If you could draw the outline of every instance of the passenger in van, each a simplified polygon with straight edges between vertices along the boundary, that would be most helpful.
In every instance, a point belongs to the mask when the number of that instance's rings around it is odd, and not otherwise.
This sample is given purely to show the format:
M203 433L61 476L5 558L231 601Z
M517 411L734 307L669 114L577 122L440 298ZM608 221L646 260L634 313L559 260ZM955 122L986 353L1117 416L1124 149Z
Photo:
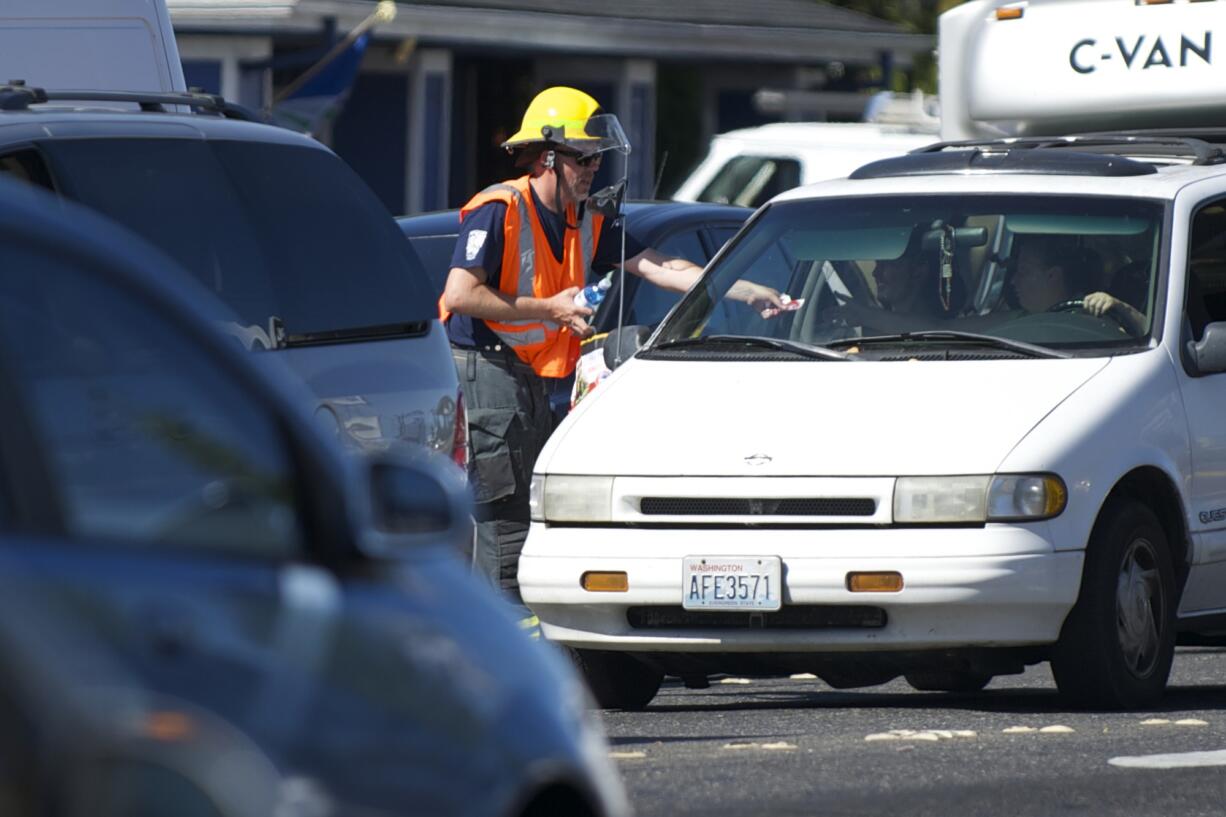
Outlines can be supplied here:
M965 286L957 274L951 278L947 304L942 298L939 256L935 251L925 253L922 245L923 237L929 230L928 225L922 225L913 230L903 253L898 258L877 260L872 272L879 308L850 301L830 310L826 317L862 327L866 332L889 333L934 329L934 323L947 320L957 315L966 301Z
M535 462L554 426L545 379L569 377L579 356L579 340L593 333L587 322L593 311L574 302L589 268L602 272L620 263L625 238L625 269L665 289L684 292L701 276L701 266L642 246L622 232L621 223L587 206L592 183L605 152L629 149L615 116L603 113L597 101L577 89L559 86L545 89L530 102L518 131L503 144L526 175L492 186L474 196L461 210L461 226L440 305L440 316L448 333L466 402L473 452L469 473L476 506L475 568L519 604L518 561L530 524L530 485ZM759 311L783 306L778 291L743 279L734 284L727 296Z

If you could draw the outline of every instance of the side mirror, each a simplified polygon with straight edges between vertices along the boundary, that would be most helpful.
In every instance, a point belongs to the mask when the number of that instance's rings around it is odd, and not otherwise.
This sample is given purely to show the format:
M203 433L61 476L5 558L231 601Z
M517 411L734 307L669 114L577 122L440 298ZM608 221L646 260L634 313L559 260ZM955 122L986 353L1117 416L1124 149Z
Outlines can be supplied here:
M369 484L372 530L368 531L361 548L370 556L395 558L413 549L442 545L463 553L470 552L472 541L472 503L470 491L463 473L445 457L403 459L380 455L369 460Z
M635 354L649 338L652 331L650 327L639 325L623 326L610 332L603 342L603 353L606 366L611 370L615 369Z
M1202 338L1199 342L1189 341L1187 345L1188 353L1197 375L1205 375L1226 372L1226 322L1215 322L1207 325Z

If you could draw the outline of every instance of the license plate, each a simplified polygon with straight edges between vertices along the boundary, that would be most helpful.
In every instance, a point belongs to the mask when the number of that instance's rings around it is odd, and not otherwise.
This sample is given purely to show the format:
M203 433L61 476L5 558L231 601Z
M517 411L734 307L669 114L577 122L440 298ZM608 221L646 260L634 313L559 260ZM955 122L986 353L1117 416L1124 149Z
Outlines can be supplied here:
M711 557L691 556L684 558L682 584L683 608L693 610L745 610L772 611L780 609L782 593L781 576L781 559L775 556L753 557Z

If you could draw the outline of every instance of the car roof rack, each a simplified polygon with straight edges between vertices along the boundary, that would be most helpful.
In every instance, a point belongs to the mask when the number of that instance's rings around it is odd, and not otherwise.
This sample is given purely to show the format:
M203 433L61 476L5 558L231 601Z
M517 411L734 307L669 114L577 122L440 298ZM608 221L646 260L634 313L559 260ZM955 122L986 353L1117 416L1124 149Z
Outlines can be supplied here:
M999 175L1043 175L1121 177L1155 174L1158 169L1152 164L1121 156L1072 151L1039 149L1014 150L1004 146L986 147L968 146L964 149L939 152L924 148L899 156L869 163L852 172L848 178L856 180L914 176L979 173Z
M1186 160L1195 165L1210 165L1226 162L1226 147L1213 142L1226 142L1226 130L1207 128L1195 130L1141 130L1075 134L1060 136L1013 137L992 139L940 142L917 149L914 153L935 153L950 149L964 149L977 148L1000 150L1060 149L1087 153L1108 154L1132 158Z
M860 179L975 172L1011 174L1107 176L1112 177L1147 175L1158 172L1154 163L1184 163L1203 166L1226 163L1226 129L1203 128L1199 129L1118 131L1060 136L1011 137L939 142L916 149L903 156L871 163L856 170L849 178Z
M220 95L206 93L194 88L187 92L148 92L77 90L49 90L27 85L21 80L11 80L8 84L0 85L0 111L25 111L32 105L56 101L107 102L136 103L141 111L165 113L168 105L184 106L196 111L238 120L257 122L264 121L259 115L247 108L226 100Z

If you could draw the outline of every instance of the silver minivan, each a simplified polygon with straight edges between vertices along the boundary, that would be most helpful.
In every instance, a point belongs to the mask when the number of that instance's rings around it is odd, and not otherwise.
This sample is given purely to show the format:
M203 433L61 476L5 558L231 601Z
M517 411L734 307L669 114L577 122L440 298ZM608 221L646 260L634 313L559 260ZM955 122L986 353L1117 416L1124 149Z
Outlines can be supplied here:
M0 16L0 44L21 42L24 46L0 55L4 76L25 79L0 88L0 173L50 190L102 212L160 248L227 304L239 317L221 328L247 349L275 354L297 373L317 399L311 407L321 425L354 449L426 448L467 464L467 429L458 380L430 285L389 212L359 177L337 156L314 139L252 120L256 117L212 95L187 94L163 0L116 0L102 16L78 0L66 0L50 11L41 3L15 3ZM72 47L82 36L96 45L86 53Z

